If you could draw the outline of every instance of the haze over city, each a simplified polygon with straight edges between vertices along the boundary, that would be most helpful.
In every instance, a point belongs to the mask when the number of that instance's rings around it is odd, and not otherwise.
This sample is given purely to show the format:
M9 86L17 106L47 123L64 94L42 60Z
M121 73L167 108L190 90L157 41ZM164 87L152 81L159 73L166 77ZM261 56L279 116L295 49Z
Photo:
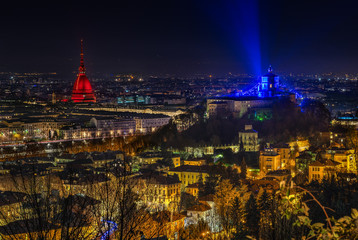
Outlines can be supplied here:
M340 3L333 1L255 1L156 1L112 2L107 4L85 3L58 4L50 3L27 3L19 5L10 3L6 3L6 9L1 17L2 34L0 48L0 71L16 71L23 72L30 71L72 73L77 67L78 42L81 38L85 39L88 71L104 73L123 73L127 72L180 74L187 73L238 73L261 74L270 63L282 72L309 73L338 72L355 73L358 51L355 41L357 37L357 18L354 1L347 1Z

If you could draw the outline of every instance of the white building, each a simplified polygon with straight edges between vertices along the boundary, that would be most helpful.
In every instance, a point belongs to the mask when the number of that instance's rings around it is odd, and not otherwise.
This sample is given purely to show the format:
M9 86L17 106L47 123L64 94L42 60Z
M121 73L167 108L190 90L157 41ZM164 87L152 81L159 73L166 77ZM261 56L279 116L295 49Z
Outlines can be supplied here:
M156 131L159 128L165 125L169 124L171 118L167 116L164 115L159 117L150 116L141 118L137 118L135 119L136 125L136 130L141 133L148 133Z
M96 137L101 137L99 136L106 137L128 135L133 135L136 131L136 121L132 119L125 119L107 118L103 118L95 117L97 118L92 118L90 121L90 125L96 128L97 130Z
M197 224L199 220L203 220L207 223L209 227L211 232L219 232L220 230L220 221L215 209L215 204L213 200L213 195L210 195L199 198L199 200L200 204L189 207L187 210L186 226L193 224Z
M244 130L239 132L239 147L242 143L242 145L245 151L250 152L255 152L259 151L258 134L258 132L253 129L252 126L253 125L245 125L245 129Z

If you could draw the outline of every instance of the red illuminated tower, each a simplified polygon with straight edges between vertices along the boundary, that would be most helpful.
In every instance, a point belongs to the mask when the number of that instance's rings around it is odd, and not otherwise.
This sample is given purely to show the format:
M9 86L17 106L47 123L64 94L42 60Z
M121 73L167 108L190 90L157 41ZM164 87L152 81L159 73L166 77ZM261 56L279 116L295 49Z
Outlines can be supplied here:
M85 73L84 61L83 56L84 56L83 51L83 40L81 40L81 57L79 71L77 78L74 84L72 94L72 101L76 103L95 102L96 102L96 99L93 90L89 81Z

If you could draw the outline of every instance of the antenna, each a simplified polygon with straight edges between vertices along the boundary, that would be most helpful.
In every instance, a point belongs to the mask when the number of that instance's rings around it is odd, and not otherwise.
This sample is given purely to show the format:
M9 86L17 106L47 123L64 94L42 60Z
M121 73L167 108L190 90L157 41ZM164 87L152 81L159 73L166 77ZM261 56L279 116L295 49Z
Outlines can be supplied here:
M84 61L83 45L83 39L81 39L81 49L80 60L80 64L79 71L80 73L84 73L85 72Z

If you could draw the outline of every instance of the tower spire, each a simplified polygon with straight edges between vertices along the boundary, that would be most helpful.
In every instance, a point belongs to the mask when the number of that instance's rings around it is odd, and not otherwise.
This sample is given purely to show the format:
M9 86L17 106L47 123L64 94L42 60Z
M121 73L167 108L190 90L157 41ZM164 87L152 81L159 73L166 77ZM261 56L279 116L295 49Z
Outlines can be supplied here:
M80 63L79 72L81 73L85 73L84 60L83 45L83 39L81 39L81 50L80 59Z
M269 65L268 72L271 73L272 73L273 69L272 71L272 67L273 66Z
M76 103L91 102L96 102L96 98L94 92L90 83L85 73L84 58L83 43L83 39L81 39L81 47L80 60L79 73L77 74L77 78L74 84L72 92L72 101Z

